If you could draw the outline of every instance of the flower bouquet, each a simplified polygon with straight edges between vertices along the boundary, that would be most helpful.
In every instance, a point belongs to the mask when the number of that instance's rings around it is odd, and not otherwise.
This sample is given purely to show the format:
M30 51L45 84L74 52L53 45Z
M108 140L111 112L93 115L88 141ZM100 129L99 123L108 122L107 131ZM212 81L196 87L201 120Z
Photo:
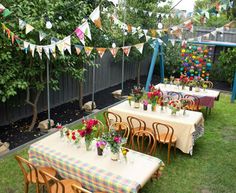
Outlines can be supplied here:
M180 85L182 85L182 90L184 90L184 87L188 84L189 80L189 79L186 74L182 74L180 77L179 82L180 80Z
M172 115L176 115L176 112L179 111L180 111L181 107L182 104L181 104L180 100L170 100L168 104L169 108L171 109L171 113Z
M132 90L131 95L135 103L135 108L139 108L140 104L140 101L143 96L144 92L144 90L139 86L134 86L134 88Z
M161 96L161 92L158 88L158 90L153 86L155 85L150 85L149 88L149 93L148 91L147 96L152 106L152 111L155 111L156 109L157 102L160 96Z
M200 88L204 82L204 79L199 76L197 77L195 77L195 82L196 86L195 91L198 92L200 91Z
M99 156L103 155L103 151L107 143L107 142L102 139L98 138L100 139L97 139L96 145L97 149L97 152Z
M94 119L89 119L87 120L82 120L83 126L82 128L78 130L79 133L81 137L85 137L86 150L90 150L91 144L94 137L94 133L98 130L97 129L96 125L98 124L98 120Z

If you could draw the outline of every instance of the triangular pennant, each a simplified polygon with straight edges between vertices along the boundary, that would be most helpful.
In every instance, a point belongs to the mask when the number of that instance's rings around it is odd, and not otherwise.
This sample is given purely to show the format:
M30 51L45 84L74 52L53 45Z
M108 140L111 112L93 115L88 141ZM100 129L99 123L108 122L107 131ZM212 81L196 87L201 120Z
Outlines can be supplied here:
M90 15L91 16L89 16L92 21L93 21L96 26L96 27L101 28L101 24L100 11L100 7L99 6L95 9L94 10Z
M152 37L156 37L157 35L157 33L155 29L150 29L151 35Z
M149 17L153 16L152 15L152 12L148 12Z
M215 30L210 33L214 36L216 36L217 32L216 30Z
M79 27L80 30L91 40L92 40L90 29L88 22L87 21L85 22L80 26Z
M64 57L64 50L65 44L64 46L64 41L62 41L64 40L60 41L56 44L58 49L61 53Z
M20 19L19 20L19 29L22 30L25 28L26 24L26 22Z
M75 47L77 55L79 55L80 54L82 49L83 49L83 46L81 45L75 45Z
M12 12L8 9L4 9L3 14L2 13L3 17L6 17L10 15L11 13Z
M144 43L141 43L134 45L138 51L142 54L143 52Z
M126 47L122 47L123 51L126 56L130 56L129 55L131 48L131 46L124 46Z
M120 48L110 48L110 51L113 57L115 58L119 49Z
M111 2L115 5L116 6L117 6L119 2L119 0L107 0Z
M60 41L58 40L60 39L58 39L54 37L52 37L51 40L51 44L55 44Z
M25 50L26 49L27 49L27 51L30 44L28 42L24 41L24 45L23 45Z
M48 46L44 46L43 48L44 52L49 60L50 60L50 56L49 47Z
M32 44L30 44L29 47L30 47L30 51L32 55L33 58L34 56L36 45Z
M135 7L135 13L139 12L138 11L137 7L136 9Z
M172 45L175 46L175 39L172 39L170 40Z
M148 41L152 38L150 36L146 36L146 41Z
M148 14L147 13L147 11L145 10L143 10L144 15Z
M50 45L48 46L50 51L54 58L56 58L56 48L54 44L52 45Z
M5 7L1 4L0 3L0 8L1 10L5 10Z
M100 57L101 58L102 58L106 50L106 48L96 48L97 51Z
M200 37L197 37L199 43L200 42L202 41L202 36L198 36Z
M91 56L90 55L93 49L93 47L86 47L85 45L84 49L87 56Z
M42 58L43 47L41 46L36 46L36 50L38 53L41 60Z
M143 31L145 35L146 36L148 32L148 30L147 29L143 29Z
M67 37L63 39L64 43L64 49L66 49L71 55L71 36L67 36Z
M39 31L39 37L40 43L47 35L47 34L43 32Z
M27 34L33 30L35 28L29 24L26 24L25 28L26 27L25 33Z
M11 39L12 45L14 44L15 40L15 36L13 32L11 32L10 35L11 35Z
M83 45L85 45L85 38L84 40L85 36L84 38L84 32L78 27L75 31L75 32L77 36L80 40Z
M136 34L137 32L137 28L136 27L132 27L132 35Z
M141 32L138 33L139 39L143 37L145 35Z

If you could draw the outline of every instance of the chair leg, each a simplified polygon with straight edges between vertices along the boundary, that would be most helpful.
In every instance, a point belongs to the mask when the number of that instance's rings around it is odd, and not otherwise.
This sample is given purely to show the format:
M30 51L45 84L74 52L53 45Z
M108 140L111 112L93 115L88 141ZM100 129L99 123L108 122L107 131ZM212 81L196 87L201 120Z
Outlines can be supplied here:
M25 193L28 193L29 185L29 183L25 183L24 188Z
M168 160L168 164L170 164L170 156L171 144L169 142L168 147L168 158L167 156Z

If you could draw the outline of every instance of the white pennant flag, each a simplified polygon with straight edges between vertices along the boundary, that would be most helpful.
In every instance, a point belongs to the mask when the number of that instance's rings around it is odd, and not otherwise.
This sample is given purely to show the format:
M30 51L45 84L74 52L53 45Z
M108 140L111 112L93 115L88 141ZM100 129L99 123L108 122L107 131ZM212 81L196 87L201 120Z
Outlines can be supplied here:
M64 43L64 49L67 50L71 55L71 36L67 36L67 37L63 39Z
M172 39L170 40L172 45L175 46L175 39Z
M43 46L43 48L44 52L49 60L50 60L50 56L49 47L47 46Z
M115 58L119 49L120 48L109 48L111 53L114 58Z
M162 30L156 30L156 31L160 37L162 37L162 33L161 35Z
M35 28L29 24L26 24L25 28L26 26L26 30L25 33L27 34L33 30Z
M30 51L32 55L33 58L34 56L36 45L32 44L30 44L29 47L30 47Z
M80 26L79 27L80 30L91 40L92 40L90 29L88 22L87 21L85 22Z
M142 54L143 52L144 43L141 43L134 45L138 51Z
M47 34L43 32L39 31L39 37L40 43L47 35Z
M116 7L119 3L119 0L109 0L107 1L112 2Z
M146 41L148 41L152 38L150 36L146 36Z
M42 46L36 46L36 50L38 53L41 60L42 58L42 54L43 50Z
M132 35L136 34L137 32L137 28L136 27L132 27Z
M19 20L19 29L22 30L25 28L26 24L26 22L20 19Z
M48 46L50 51L54 58L56 58L56 49L55 44L51 45Z
M148 30L147 29L143 29L143 31L145 35L146 36L148 32Z
M148 12L149 17L151 17L153 13L152 12Z
M131 46L124 46L126 47L122 47L123 51L126 56L130 56L129 55L131 48Z
M148 14L147 13L147 11L145 10L143 10L144 15Z
M101 24L100 11L100 7L99 6L90 14L89 18L90 16L90 18L98 28L101 28Z
M65 44L64 46L64 41L62 41L64 40L60 41L56 44L58 49L61 53L64 57L64 50Z
M139 12L138 11L137 7L136 9L135 7L135 13Z
M215 30L210 33L214 36L216 36L217 32L216 30Z
M30 44L31 43L29 43L25 41L24 42L24 49L28 49L28 48Z

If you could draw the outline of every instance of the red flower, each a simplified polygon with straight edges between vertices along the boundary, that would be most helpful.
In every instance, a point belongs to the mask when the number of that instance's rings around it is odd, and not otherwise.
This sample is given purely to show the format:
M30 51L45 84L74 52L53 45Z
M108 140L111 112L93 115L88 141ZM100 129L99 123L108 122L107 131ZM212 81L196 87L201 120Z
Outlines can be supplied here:
M75 132L72 132L73 137L75 134Z
M79 131L78 131L81 137L84 137L86 133L86 131L85 130L81 130Z
M72 137L72 140L76 140L76 138L74 134Z
M57 124L56 128L58 129L62 129L64 127L60 124Z

